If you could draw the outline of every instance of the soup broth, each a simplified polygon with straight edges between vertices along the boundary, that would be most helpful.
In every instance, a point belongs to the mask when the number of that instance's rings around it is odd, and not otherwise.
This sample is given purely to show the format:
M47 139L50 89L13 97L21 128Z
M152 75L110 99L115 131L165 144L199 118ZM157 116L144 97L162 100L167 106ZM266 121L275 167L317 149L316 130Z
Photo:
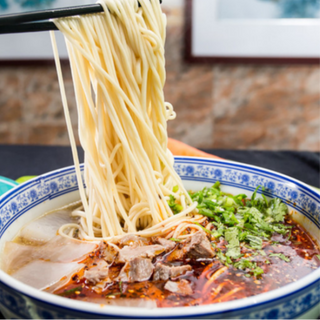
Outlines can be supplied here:
M248 297L276 289L295 281L310 273L320 266L319 250L315 243L302 227L287 216L284 224L293 227L291 241L282 239L271 243L265 243L264 254L253 254L250 248L241 252L247 257L252 257L252 261L257 262L264 270L263 276L248 276L247 272L235 268L231 265L227 267L217 259L210 261L199 261L191 259L172 261L170 253L159 256L155 259L155 264L159 262L173 266L191 265L192 270L177 278L186 280L192 289L192 294L186 294L179 292L172 292L165 289L167 281L163 280L128 283L116 281L110 283L107 287L100 290L86 281L82 274L75 275L67 285L54 293L72 299L109 304L111 300L116 300L121 304L120 300L124 299L149 300L155 301L157 307L170 307L191 306L229 301ZM124 265L119 264L112 267L110 271L112 280L116 279ZM94 261L102 255L98 250L95 255L86 261L86 265L94 265ZM223 251L226 247L226 241L217 241L215 245ZM282 255L289 258L291 262L281 259ZM277 255L269 257L270 253Z
M68 221L74 225L80 221L74 219L72 213L77 209L75 205L57 211L34 221L22 229L14 241L6 244L5 252L10 253L7 262L6 271L19 280L45 291L70 299L109 305L115 305L164 308L168 307L193 306L223 302L245 298L279 288L304 277L320 266L320 250L316 243L303 227L294 221L286 205L278 199L268 200L264 197L256 197L257 189L250 200L244 195L235 196L221 192L219 182L215 185L198 192L190 192L191 197L198 202L198 222L184 224L167 231L164 235L156 237L143 237L131 234L109 240L95 241L86 241L60 236L57 231L57 225L48 227L48 222L60 218L60 223ZM49 230L37 234L33 232L41 223ZM39 268L43 273L35 279L27 276ZM179 204L172 197L169 201L173 212ZM14 248L16 255L12 254Z

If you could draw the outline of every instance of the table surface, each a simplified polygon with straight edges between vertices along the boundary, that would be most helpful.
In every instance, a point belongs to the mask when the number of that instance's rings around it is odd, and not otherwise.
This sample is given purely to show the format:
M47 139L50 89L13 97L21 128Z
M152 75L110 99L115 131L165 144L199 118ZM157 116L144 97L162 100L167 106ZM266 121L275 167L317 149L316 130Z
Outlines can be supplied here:
M297 179L310 185L320 188L320 152L286 151L266 151L244 150L203 150L226 159L258 166L276 171ZM52 146L22 146L0 145L0 175L10 178L14 180L25 175L39 175L49 171L73 164L70 147ZM80 160L83 161L83 151L78 147Z
M310 185L320 188L320 152L288 151L267 151L245 150L203 150L229 160L250 164L273 170L297 179ZM58 169L62 167L72 165L73 163L70 147L52 146L22 146L0 145L0 175L13 179L16 179L22 176L29 175L39 175L49 171ZM79 156L81 163L83 160L83 151L78 147ZM0 314L0 320L4 317Z

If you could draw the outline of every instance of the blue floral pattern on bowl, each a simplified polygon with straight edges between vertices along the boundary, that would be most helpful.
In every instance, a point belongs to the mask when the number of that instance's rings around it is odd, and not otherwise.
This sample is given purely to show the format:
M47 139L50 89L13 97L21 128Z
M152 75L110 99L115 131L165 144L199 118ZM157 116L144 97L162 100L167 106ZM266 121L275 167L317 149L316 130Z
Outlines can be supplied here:
M250 166L225 161L221 161L176 157L175 168L183 180L198 181L213 183L218 180L225 185L239 188L252 192L259 186L264 186L263 194L272 197L276 196L288 201L291 206L311 220L316 227L320 230L320 195L303 184L288 177L262 169ZM319 278L301 286L299 290L294 290L288 294L266 299L261 302L248 305L244 303L243 307L226 309L220 312L215 310L213 304L211 310L203 312L201 307L188 308L188 314L178 315L162 316L163 309L151 311L144 310L135 318L184 318L188 317L233 318L269 319L274 318L293 318L301 316L320 302L320 282ZM26 212L44 201L51 200L79 189L73 166L41 176L20 186L4 195L0 200L0 237L14 221ZM93 311L85 313L74 308L59 304L49 302L47 298L42 299L29 292L21 292L2 281L0 272L0 307L7 316L18 318L104 318L121 316L113 313L106 307L103 314ZM127 314L124 316L134 318L134 315ZM119 308L120 313L127 308Z
M292 206L296 207L296 210L301 211L319 227L320 227L320 206L317 193L315 192L305 192L304 188L296 184L289 183L289 180L280 175L278 176L274 174L262 174L256 170L243 170L243 165L226 165L222 167L218 162L215 166L211 162L206 165L201 161L190 163L180 163L179 158L175 164L175 168L178 174L184 179L197 180L201 177L201 181L214 182L218 180L223 184L230 185L240 188L243 188L252 191L259 186L265 187L263 193L271 197L278 197L286 201L290 201Z

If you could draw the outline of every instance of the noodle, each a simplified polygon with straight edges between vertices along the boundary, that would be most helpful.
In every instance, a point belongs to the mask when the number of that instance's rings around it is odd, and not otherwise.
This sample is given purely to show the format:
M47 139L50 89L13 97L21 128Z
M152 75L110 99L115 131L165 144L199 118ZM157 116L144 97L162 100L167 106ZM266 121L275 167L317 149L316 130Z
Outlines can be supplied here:
M190 213L195 212L197 203L193 203L180 178L173 168L174 159L167 147L167 121L176 118L172 106L164 101L163 88L165 81L165 70L164 49L166 18L161 11L159 0L139 0L140 8L136 0L99 0L105 13L53 20L65 37L69 55L78 110L79 134L80 141L85 153L85 171L86 195L83 187L69 113L63 85L62 73L53 32L51 34L66 120L73 153L83 210L78 209L72 214L79 217L80 225L64 226L60 227L60 234L67 236L78 234L79 238L90 240L118 237L127 233L136 233L147 236L152 236L169 232L178 225L181 219L191 222L198 221L199 217L192 218ZM175 216L167 202L173 194L177 203L181 204L182 211ZM179 230L183 231L187 228L184 222ZM173 186L179 190L173 193Z

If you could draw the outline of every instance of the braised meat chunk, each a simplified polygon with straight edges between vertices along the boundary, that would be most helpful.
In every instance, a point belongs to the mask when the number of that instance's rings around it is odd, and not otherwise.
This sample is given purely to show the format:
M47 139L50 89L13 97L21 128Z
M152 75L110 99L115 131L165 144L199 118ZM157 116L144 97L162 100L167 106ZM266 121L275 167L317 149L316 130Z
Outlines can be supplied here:
M147 242L149 242L147 238L142 237L131 234L130 234L121 238L118 242L119 245L122 246L132 246L134 247L148 245L149 243Z
M117 248L117 247L103 241L99 244L100 248L101 257L110 264L114 261L117 256L119 252L119 251Z
M164 238L160 237L158 237L155 239L155 243L157 243L161 245L168 251L173 250L175 248L176 244L174 241L168 240Z
M99 260L99 261L95 263L97 264L88 270L85 270L84 274L84 278L86 278L87 282L88 282L94 285L100 281L102 280L106 280L107 276L108 278L109 269L109 265L103 260Z
M127 282L145 281L150 279L152 275L154 268L154 267L150 259L138 257L132 260L128 261L121 270L117 280Z
M168 266L158 262L155 268L153 276L153 280L167 280L178 277L179 276L184 274L188 271L192 271L192 267L190 265L176 266Z
M183 295L190 295L194 292L193 291L188 281L184 279L182 279L176 282L171 281L167 281L167 282L164 287L167 290L173 293L177 293Z
M198 231L190 237L191 239L186 244L184 248L184 251L190 258L197 259L213 258L215 256L215 252L210 242L204 232Z
M124 263L132 260L139 257L144 258L149 258L151 259L165 251L164 247L160 245L148 245L146 246L141 246L133 248L129 246L126 246L119 251L119 254L117 258L117 262L120 263Z

